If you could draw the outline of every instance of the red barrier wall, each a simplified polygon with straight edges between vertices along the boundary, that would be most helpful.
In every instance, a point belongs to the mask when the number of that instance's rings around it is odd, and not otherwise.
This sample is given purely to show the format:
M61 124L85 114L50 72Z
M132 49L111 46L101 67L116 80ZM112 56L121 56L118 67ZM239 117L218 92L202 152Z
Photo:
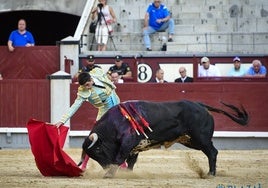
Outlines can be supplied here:
M50 121L50 82L46 78L47 76L59 71L60 65L59 46L37 46L25 48L26 47L17 47L14 52L9 52L6 46L0 46L0 72L5 80L0 80L0 127L24 127L26 124L29 118L36 118L45 121Z
M46 79L47 76L60 70L60 63L59 46L37 46L25 48L26 47L17 47L14 52L9 52L6 46L0 46L0 72L4 79Z
M216 107L223 107L219 102L220 100L236 105L243 104L248 111L250 116L250 124L246 127L242 127L235 124L226 117L218 114L214 114L216 125L216 130L245 131L268 131L268 118L267 114L268 108L268 99L267 94L268 90L267 77L263 79L243 78L198 78L195 75L195 83L186 84L166 83L168 84L141 83L131 82L118 85L117 92L122 101L131 100L172 101L185 99L203 102ZM50 121L50 83L46 76L58 71L60 66L59 53L59 48L56 46L39 46L28 48L18 48L12 53L8 52L6 46L0 46L0 72L3 74L4 80L0 81L0 127L24 127L29 118L33 117L45 121ZM150 57L152 56L134 58L129 56L125 59L134 68L136 63L148 63L155 70L159 67L159 63L193 63L196 71L199 58L193 56L183 57L168 56ZM72 130L89 130L93 125L96 115L96 110L89 104L85 103L71 119ZM261 60L266 67L268 67L268 56L243 56L244 62L249 62L257 58ZM217 56L209 58L214 62L231 63L232 57L226 57ZM102 63L113 62L113 57L97 57L97 63ZM71 104L76 96L77 85L71 83Z
M4 80L0 81L0 127L24 127L29 119L32 118L49 122L50 120L50 85L49 80L43 79L36 80L30 79L12 79L8 80Z

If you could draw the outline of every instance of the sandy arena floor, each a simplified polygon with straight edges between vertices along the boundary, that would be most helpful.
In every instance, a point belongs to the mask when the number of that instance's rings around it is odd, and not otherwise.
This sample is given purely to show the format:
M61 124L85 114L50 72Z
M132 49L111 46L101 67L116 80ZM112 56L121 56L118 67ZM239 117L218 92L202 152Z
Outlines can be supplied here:
M71 178L65 177L43 177L40 173L35 164L34 158L30 150L31 149L17 150L4 149L0 151L0 188L10 188L23 187L27 188L36 187L63 188L99 187L103 188L108 187L131 187L136 188L143 187L147 188L160 187L179 187L186 188L190 187L201 188L250 188L263 188L268 187L268 150L220 150L218 155L217 168L217 177L206 177L208 170L208 164L206 156L199 151L191 150L172 150L156 149L140 153L140 155L133 172L119 171L114 179L103 179L104 172L100 166L91 159L88 165L88 169L82 177ZM77 162L80 157L80 149L67 149L66 152Z

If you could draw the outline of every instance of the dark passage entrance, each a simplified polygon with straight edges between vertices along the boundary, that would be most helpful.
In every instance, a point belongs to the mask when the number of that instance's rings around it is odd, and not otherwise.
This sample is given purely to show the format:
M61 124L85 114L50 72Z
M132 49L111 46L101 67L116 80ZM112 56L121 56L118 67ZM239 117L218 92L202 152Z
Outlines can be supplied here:
M77 26L80 19L80 16L56 12L40 11L13 11L11 12L0 13L1 26L1 30L0 45L6 45L10 34L13 30L17 29L18 20L22 18L26 20L27 24L27 30L31 32L35 39L36 45L55 45L57 40L58 41L64 38L69 36L73 36L75 32Z

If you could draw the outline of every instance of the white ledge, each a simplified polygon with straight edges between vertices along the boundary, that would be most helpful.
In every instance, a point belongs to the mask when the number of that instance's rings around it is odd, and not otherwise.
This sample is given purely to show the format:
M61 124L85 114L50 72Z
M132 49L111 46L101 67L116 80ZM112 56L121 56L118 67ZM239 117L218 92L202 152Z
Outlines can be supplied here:
M215 131L213 137L246 137L244 138L249 137L258 137L262 138L263 136L263 138L268 137L268 132L246 131Z
M268 132L247 131L215 131L213 135L213 137L227 137L225 138L232 137L249 138L249 137L264 138L268 138ZM0 133L28 133L27 128L17 128L4 127L0 128ZM76 137L84 136L88 136L90 132L89 130L77 131L71 131L73 130L69 131L69 136Z

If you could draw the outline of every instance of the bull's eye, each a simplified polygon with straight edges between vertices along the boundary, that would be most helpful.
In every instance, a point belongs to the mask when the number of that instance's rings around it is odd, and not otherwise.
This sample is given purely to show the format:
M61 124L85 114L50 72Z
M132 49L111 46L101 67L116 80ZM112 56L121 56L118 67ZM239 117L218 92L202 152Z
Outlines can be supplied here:
M100 147L96 147L95 150L96 153L101 153L101 151Z

